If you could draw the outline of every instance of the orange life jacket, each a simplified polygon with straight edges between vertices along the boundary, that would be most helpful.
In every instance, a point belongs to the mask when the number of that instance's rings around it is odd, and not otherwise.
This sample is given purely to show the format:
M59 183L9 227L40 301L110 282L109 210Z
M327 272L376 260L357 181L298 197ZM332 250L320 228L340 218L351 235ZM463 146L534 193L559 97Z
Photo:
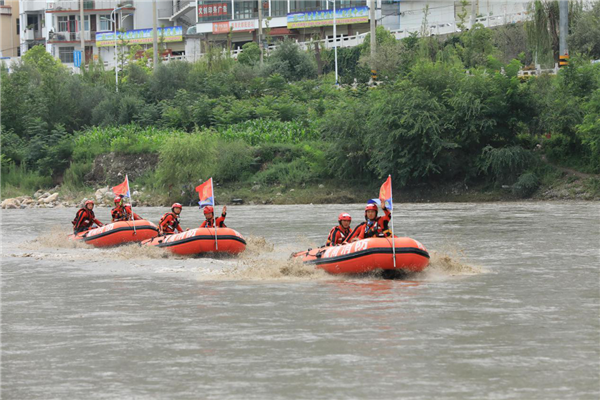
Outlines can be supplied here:
M92 226L94 222L99 225L103 225L97 220L96 220L94 212L86 208L81 208L77 213L75 218L72 222L75 230L83 228L88 228Z
M123 206L117 206L111 210L111 215L114 222L120 221L124 221L128 220L128 216Z
M200 227L213 228L215 224L215 220L213 217L212 219L208 219L203 222ZM224 225L224 219L225 221L226 214L222 214L220 217L216 218L216 223L217 227L226 227L225 223Z
M351 230L350 228L344 229L341 225L337 225L332 228L327 239L326 246L332 246L342 244L350 234Z
M384 216L377 217L373 220L369 220L362 223L355 228L350 235L346 240L349 242L355 238L363 239L372 237L381 236L390 237L391 233L389 229L389 223L391 214L388 210L384 210L385 214Z
M174 233L176 229L182 231L179 225L180 225L179 219L177 215L173 212L166 212L161 218L159 222L159 231L164 234L165 233Z

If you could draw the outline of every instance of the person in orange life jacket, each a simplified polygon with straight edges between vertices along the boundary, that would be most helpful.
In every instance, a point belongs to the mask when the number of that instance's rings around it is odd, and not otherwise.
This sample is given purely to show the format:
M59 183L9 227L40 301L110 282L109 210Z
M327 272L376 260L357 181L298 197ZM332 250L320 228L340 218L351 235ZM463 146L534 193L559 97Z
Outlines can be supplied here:
M124 196L120 195L114 198L115 207L111 210L112 223L113 222L124 221L128 219L126 215L124 206L123 197Z
M127 220L141 220L144 219L137 214L133 212L132 211L131 204L125 204L125 207L124 207L127 218Z
M213 206L205 206L204 209L204 213L206 220L202 223L200 227L203 228L203 227L212 228L215 226L214 211ZM227 208L224 206L220 217L216 218L216 226L220 228L221 227L227 227L224 223Z
M182 205L179 203L174 203L171 208L171 212L165 213L161 218L159 222L159 234L162 235L171 234L175 233L175 229L179 232L184 232L180 225L179 216L182 210Z
M378 209L376 204L368 204L365 208L365 221L356 227L345 241L348 243L367 238L374 237L391 236L389 229L389 223L391 216L391 212L384 207L382 208L385 214L385 216L377 217Z
M99 220L97 220L93 211L94 206L94 202L92 200L88 200L84 203L84 207L79 210L78 211L75 218L72 222L74 231L74 234L91 229L94 223L99 226L104 226Z
M341 213L338 218L339 225L332 228L327 239L326 246L330 246L341 245L350 234L351 232L350 226L351 222L351 216L347 213Z

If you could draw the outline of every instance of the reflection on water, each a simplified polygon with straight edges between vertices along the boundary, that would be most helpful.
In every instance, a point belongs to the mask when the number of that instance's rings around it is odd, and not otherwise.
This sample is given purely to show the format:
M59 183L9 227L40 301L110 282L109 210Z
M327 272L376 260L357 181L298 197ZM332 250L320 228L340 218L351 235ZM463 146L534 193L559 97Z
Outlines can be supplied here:
M431 252L431 265L424 272L407 275L404 280L384 280L379 273L356 277L332 276L288 258L292 252L322 244L341 206L264 206L231 207L227 223L246 236L249 250L238 259L186 258L132 244L114 249L96 249L64 240L75 210L2 210L2 399L72 398L151 399L241 398L245 399L286 398L478 399L484 397L510 399L595 399L599 397L600 345L598 254L600 211L597 203L502 203L498 204L402 204L396 213L395 233L420 240ZM185 209L182 226L196 226L201 214ZM137 211L155 221L165 210L153 207ZM361 219L362 205L344 205L357 221Z

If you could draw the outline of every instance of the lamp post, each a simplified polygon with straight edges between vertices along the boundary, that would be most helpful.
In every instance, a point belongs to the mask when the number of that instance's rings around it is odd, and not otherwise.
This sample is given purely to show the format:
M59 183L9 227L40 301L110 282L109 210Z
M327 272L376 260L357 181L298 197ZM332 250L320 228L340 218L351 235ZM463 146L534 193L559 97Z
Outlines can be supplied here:
M116 91L118 94L118 71L117 48L117 39L116 16L116 12L124 8L130 7L132 5L128 4L123 6L114 8L111 14L111 22L113 23L114 35L114 47L115 69L115 73ZM121 19L121 24L124 19L125 18ZM124 17L127 18L130 14Z
M335 0L328 0L326 1L333 3L333 27L334 45L334 49L335 71L335 81L336 87L339 83L338 82L338 68L337 47L337 32L336 25L337 27L336 14L336 9Z

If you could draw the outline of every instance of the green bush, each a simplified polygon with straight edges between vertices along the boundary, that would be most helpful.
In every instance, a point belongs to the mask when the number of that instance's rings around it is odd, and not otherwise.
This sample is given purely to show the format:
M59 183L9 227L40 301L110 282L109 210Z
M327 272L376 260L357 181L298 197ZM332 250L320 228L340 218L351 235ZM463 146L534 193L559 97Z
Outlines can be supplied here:
M229 142L219 141L217 144L217 150L218 154L215 163L215 167L214 178L219 182L224 182L243 181L257 170L257 161L254 156L254 150L242 141L235 141Z
M303 154L302 148L297 145L289 143L264 143L257 147L256 154L258 161L262 164L275 163L290 162L295 159L301 157Z
M141 128L133 124L116 127L98 128L96 127L90 128L83 132L76 134L74 142L73 157L74 161L93 160L97 155L112 152L124 154L137 154L147 152L153 153L158 152L164 142L174 136L178 136L185 135L185 132L149 127Z
M2 194L2 199L17 195L26 194L32 194L39 189L51 187L53 183L51 176L44 176L35 171L28 170L24 165L18 166L13 163L2 167L2 178L1 182Z
M159 153L159 162L156 172L156 188L161 190L167 195L169 200L187 201L194 196L194 191L199 182L207 179L215 172L218 154L214 137L206 132L194 132L196 133L170 137L164 142Z
M260 49L257 43L253 42L245 43L242 48L243 52L238 55L237 59L240 64L252 66L257 64L260 59Z
M528 172L520 176L517 181L512 187L512 193L522 198L526 198L531 196L540 186L540 181L535 173Z
M85 187L84 183L85 181L85 175L92 171L93 163L90 161L73 161L63 175L63 186L72 189L79 189Z
M279 46L270 56L267 63L267 70L270 75L275 73L279 74L288 81L294 81L304 79L316 78L317 72L316 63L313 56L307 52L303 50L295 43L291 40L284 40Z
M4 161L13 161L19 164L25 159L26 155L26 145L24 141L12 130L8 130L1 126L1 153Z
M588 160L589 171L595 173L600 173L600 90L598 90L591 98L589 102L585 107L586 113L582 124L577 127L578 136L581 140L585 150Z
M254 176L255 181L265 184L272 184L279 183L285 185L297 185L310 182L314 182L325 177L327 173L326 149L321 148L323 144L320 142L306 142L301 144L276 146L268 145L259 148L259 158L263 163L263 169Z
M521 172L531 164L532 158L531 153L519 146L514 146L503 148L494 148L490 146L486 146L482 152L479 165L480 171L490 176L495 182L502 183L508 183L512 181L521 174Z
M227 140L234 140L238 139L243 140L249 144L254 145L267 142L272 143L296 143L307 140L313 140L318 137L318 133L314 125L308 125L294 121L289 121L285 122L281 121L266 119L257 119L236 124L219 131L219 136Z
M552 134L551 138L543 140L543 149L548 161L555 164L578 169L588 172L594 172L593 167L599 168L596 163L591 162L590 157L591 153L587 147L582 144L579 137L575 137L559 134Z

